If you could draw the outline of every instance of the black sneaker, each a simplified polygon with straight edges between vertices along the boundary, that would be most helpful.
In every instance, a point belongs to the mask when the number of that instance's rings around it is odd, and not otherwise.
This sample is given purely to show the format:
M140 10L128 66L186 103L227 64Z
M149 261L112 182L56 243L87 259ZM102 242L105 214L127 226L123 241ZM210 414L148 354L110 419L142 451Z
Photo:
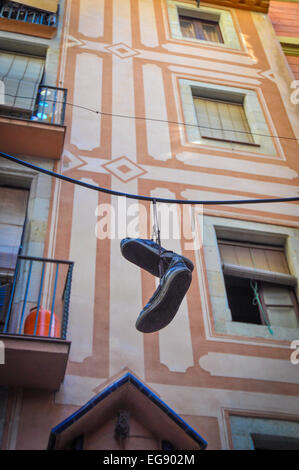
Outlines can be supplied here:
M161 279L159 285L154 294L138 316L136 323L136 329L144 333L151 333L159 330L167 326L172 321L178 310L184 297L188 290L192 279L192 275L181 256L173 256L167 271Z
M128 238L126 238L121 241L120 246L122 254L126 259L157 277L160 277L159 272L159 245L151 240ZM193 272L194 266L191 260L161 247L161 257L163 261L164 272L166 272L174 256L179 256L183 261L189 270Z

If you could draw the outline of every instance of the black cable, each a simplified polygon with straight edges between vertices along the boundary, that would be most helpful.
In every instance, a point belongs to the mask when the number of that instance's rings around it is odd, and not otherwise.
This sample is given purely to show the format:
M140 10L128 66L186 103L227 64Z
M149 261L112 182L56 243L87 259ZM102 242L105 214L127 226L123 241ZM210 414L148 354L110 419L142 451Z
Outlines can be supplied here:
M164 203L171 203L197 205L231 205L246 204L269 203L275 203L299 201L299 196L284 198L276 198L241 200L217 200L213 201L209 200L185 200L161 198L124 193L93 185L69 177L37 166L25 161L19 159L3 152L0 152L0 157L29 168L38 172L75 184L79 185L88 189L94 190L116 196L145 201Z
M270 135L268 134L263 134L245 131L240 130L230 129L217 128L195 124L179 122L180 121L172 121L154 118L145 117L141 116L133 116L118 114L95 110L81 105L76 105L72 103L64 101L56 100L52 100L47 97L47 102L52 102L69 106L85 110L99 115L112 117L116 117L130 119L141 120L155 122L172 124L189 127L193 127L211 130L227 132L235 132L239 134L243 134L270 138L290 140L294 141L299 142L299 139L291 137ZM9 96L13 98L32 99L31 97L20 96L18 95L5 94L5 96ZM232 142L238 144L249 144L246 142ZM12 115L14 107L12 104L11 106L12 113L9 115Z

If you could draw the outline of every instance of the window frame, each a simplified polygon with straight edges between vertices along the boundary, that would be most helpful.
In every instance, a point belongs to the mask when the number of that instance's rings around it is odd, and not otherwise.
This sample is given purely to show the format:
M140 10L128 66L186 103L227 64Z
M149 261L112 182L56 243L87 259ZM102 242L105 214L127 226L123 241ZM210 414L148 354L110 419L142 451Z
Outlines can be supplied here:
M49 214L50 202L52 195L52 181L47 176L29 169L20 169L7 162L3 162L0 173L0 185L9 187L16 189L28 190L27 208L26 215L23 226L21 245L22 245L22 254L26 256L29 252L31 256L43 257L46 237L47 233L46 230ZM44 162L46 169L53 170L53 161ZM15 271L13 271L9 274L13 282ZM3 271L0 275L3 279L3 274L8 279L7 273ZM37 238L33 232L38 229L39 233ZM25 272L19 272L19 276L23 276ZM15 290L15 296L20 295Z
M224 44L223 34L222 34L220 26L218 20L200 18L188 16L183 15L178 13L179 19L182 35L185 39L189 39L189 37L183 34L181 25L181 21L189 21L193 25L195 36L193 39L197 39L199 40L212 42L216 44ZM217 41L212 41L206 38L204 33L203 24L214 26L219 40Z
M21 52L14 52L0 48L0 59L2 57L8 56L7 61L11 62L9 66L8 71L3 73L0 68L0 78L5 84L5 80L8 80L8 83L16 82L15 95L5 94L4 92L4 103L0 103L0 115L6 116L7 115L17 117L24 119L30 119L36 109L40 86L43 84L45 73L46 57L41 57ZM35 79L24 78L32 63L35 68L39 65L39 71L35 73ZM22 64L22 61L25 65L25 69L19 74L14 75L14 73L10 74L15 67L15 64ZM31 85L31 90L29 94L26 91L20 92L19 88L25 85ZM24 102L26 102L26 106L24 106ZM10 104L7 100L12 102Z
M234 12L222 9L200 5L200 10L194 5L188 5L188 4L173 0L167 0L168 17L170 29L170 39L177 40L191 44L200 44L204 46L237 50L242 50L241 43L241 39L238 34L235 24L237 20ZM188 16L196 18L205 18L217 21L223 38L223 43L219 43L193 38L188 38L183 36L180 26L179 15Z
M16 259L17 261L17 257L21 254L23 246L24 238L25 233L28 221L28 210L30 195L30 189L28 189L22 188L17 185L11 186L13 185L3 185L0 187L8 189L10 189L13 191L18 191L27 192L27 198L26 203L24 209L24 221L22 225L20 225L21 230L20 231L21 235L20 237L20 241L19 245L15 245L19 247L18 248L16 252ZM7 268L4 266L0 264L0 278L7 277L12 277L12 279L14 275L15 269L11 268ZM1 221L0 226L3 225L9 225L7 224L3 224Z
M290 414L286 415L279 415L271 413L267 415L255 412L254 414L247 411L242 413L232 410L227 410L226 412L228 429L231 440L231 450L255 450L254 436L259 436L260 439L269 437L276 438L292 439L299 434L298 433L299 426L298 415L290 416Z
M299 338L299 328L290 328L276 325L272 327L274 334L270 333L267 327L263 325L242 323L233 321L227 298L221 258L217 238L225 238L243 241L249 239L255 243L266 244L270 243L284 246L287 259L292 278L299 280L299 266L295 261L299 254L299 229L258 222L245 221L217 216L206 215L201 222L202 227L203 251L202 269L205 269L206 277L204 284L207 295L206 301L211 305L204 310L206 321L212 325L212 336L216 337L226 335L237 339L241 342L247 342L247 338L253 339L259 344L270 346L274 342L290 342ZM299 286L297 283L296 292L296 297L299 298Z
M294 288L290 285L283 284L278 282L270 282L265 275L265 279L261 279L257 280L251 277L246 270L247 266L237 265L241 272L243 266L245 275L241 277L250 281L255 280L258 286L258 293L261 303L261 308L258 303L257 306L259 312L261 324L265 326L276 326L271 324L270 318L268 312L268 308L274 307L279 308L283 308L287 306L284 304L267 304L265 300L264 285L282 287L289 290L293 308L298 321L298 329L299 327L299 311L298 300L294 291ZM265 245L257 243L247 242L242 242L235 240L228 240L217 238L218 247L221 245L236 246L256 249L276 251L284 254L285 262L285 266L289 272L290 272L284 247L275 245ZM224 279L229 275L223 271L225 263L222 262L222 268ZM226 293L228 301L230 304L228 292L226 287ZM281 273L273 271L273 275L278 274L278 278ZM289 277L289 282L292 283L291 274ZM255 268L256 270L261 272L261 270ZM263 312L261 309L262 306Z
M265 137L276 131L272 131L266 119L266 114L262 107L258 92L254 89L240 88L229 85L221 85L214 83L199 81L187 78L179 77L178 81L179 95L181 100L182 120L190 125L184 127L184 132L182 141L183 145L204 146L211 148L217 147L231 152L246 151L252 156L261 155L261 157L276 158L282 159L274 139ZM203 138L200 133L193 96L217 98L243 104L247 121L254 139L254 143L245 143Z
M263 312L262 311L258 303L256 306L259 313L260 323L251 323L239 320L234 320L232 315L232 322L240 322L246 324L254 324L268 326L272 327L275 326L271 322L268 312L268 308L283 308L290 307L294 309L297 320L299 326L299 309L298 300L294 291L294 288L280 284L272 284L265 281L256 281L258 286L258 292ZM284 304L267 304L265 301L264 289L262 288L266 285L271 286L282 287L288 290L292 302L292 306L288 306ZM230 306L230 296L227 291L227 279L229 276L224 273L225 284L225 288L228 301ZM241 279L245 279L249 281L253 280L249 277L245 277Z
M7 311L9 304L13 286L16 269L16 264L13 269L8 270L0 264L0 283L5 282L8 286L8 290L5 296L5 301L2 308L0 312L0 333L5 325ZM16 257L16 262L17 264L19 254L22 254L24 238L27 227L28 221L28 209L30 197L30 188L24 188L16 184L14 185L4 185L0 186L8 189L25 191L28 193L27 198L26 205L24 213L24 221L22 227L22 231Z
M251 130L244 107L244 104L231 100L222 99L224 100L198 95L193 93L192 96L195 109L196 117L200 134L202 139L206 139L214 141L235 143L242 145L247 145L251 146L260 147L260 144L257 144L254 140L254 136L251 131ZM204 135L201 131L201 126L198 121L198 117L197 108L195 101L196 99L200 99L205 101L209 101L217 103L224 104L241 107L245 119L245 123L248 130L248 132L244 131L239 131L248 134L250 141L245 141L225 138L223 137L215 137ZM222 133L231 131L232 132L238 133L238 131L231 129L220 128L216 130L220 130Z

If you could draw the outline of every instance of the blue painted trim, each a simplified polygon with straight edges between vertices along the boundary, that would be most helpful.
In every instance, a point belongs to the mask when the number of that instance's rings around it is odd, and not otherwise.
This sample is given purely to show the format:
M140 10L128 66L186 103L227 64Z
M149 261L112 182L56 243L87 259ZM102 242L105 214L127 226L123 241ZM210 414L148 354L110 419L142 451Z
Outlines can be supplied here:
M51 430L49 441L48 449L54 449L55 447L56 439L59 434L76 422L100 402L104 400L108 396L127 382L131 382L138 390L146 396L154 403L165 413L199 445L201 449L205 449L208 443L185 421L164 402L154 393L133 375L128 372L122 377L114 382L93 398L90 400L78 410Z

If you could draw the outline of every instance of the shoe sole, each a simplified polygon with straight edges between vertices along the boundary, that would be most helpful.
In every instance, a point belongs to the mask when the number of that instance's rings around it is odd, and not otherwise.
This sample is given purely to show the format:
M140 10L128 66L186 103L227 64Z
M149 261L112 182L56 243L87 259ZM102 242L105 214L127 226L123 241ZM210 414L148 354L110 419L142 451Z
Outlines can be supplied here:
M161 330L169 324L176 314L186 293L188 290L192 279L192 275L189 269L183 269L180 271L177 270L170 274L158 297L162 297L162 300L157 299L150 308L145 311L140 313L135 325L137 330L143 333L150 333ZM162 294L166 291L165 295Z
M121 252L124 257L129 261L147 271L156 277L160 277L159 268L159 259L160 261L159 253L153 248L149 246L145 246L136 240L129 240L122 245L121 246ZM182 259L186 265L188 269L192 272L194 268L193 263L188 259L183 256L179 255ZM174 254L166 253L162 258L169 258L169 262L170 262Z

